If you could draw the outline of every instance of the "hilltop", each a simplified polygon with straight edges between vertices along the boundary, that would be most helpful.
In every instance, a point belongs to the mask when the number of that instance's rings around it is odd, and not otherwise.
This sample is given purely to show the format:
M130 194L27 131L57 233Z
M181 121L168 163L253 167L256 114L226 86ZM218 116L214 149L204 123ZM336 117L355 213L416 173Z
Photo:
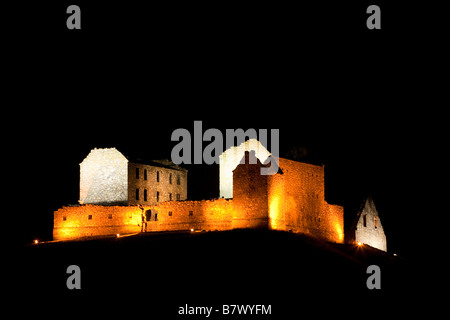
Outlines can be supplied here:
M25 254L19 272L29 296L35 297L35 303L56 303L83 315L85 307L102 316L113 315L117 312L128 312L151 315L176 315L177 307L186 304L209 305L235 304L272 304L272 317L276 318L309 312L319 312L323 315L341 314L348 306L353 310L369 307L373 303L383 309L401 302L396 299L410 293L408 287L407 262L403 259L369 247L325 242L305 235L263 230L234 230L232 231L193 233L187 232L151 233L115 238L111 237L84 241L60 242L31 245L24 249ZM66 268L73 263L81 268L82 290L67 290L66 285ZM381 267L381 290L370 290L366 288L367 268L371 263Z

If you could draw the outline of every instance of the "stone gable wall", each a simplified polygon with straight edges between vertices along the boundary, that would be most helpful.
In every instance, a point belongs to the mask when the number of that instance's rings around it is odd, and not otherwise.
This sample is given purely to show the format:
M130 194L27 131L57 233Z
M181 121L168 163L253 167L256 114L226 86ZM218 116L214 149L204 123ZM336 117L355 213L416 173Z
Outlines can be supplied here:
M357 223L354 231L355 235L355 241L363 243L387 252L387 243L385 234L379 217L378 212L372 199L368 198L362 210ZM364 227L364 216L366 221L366 225ZM376 220L376 228L375 225L375 218Z
M127 204L128 198L128 161L119 151L114 148L106 149L93 149L88 155L80 164L80 192L79 203L84 204Z

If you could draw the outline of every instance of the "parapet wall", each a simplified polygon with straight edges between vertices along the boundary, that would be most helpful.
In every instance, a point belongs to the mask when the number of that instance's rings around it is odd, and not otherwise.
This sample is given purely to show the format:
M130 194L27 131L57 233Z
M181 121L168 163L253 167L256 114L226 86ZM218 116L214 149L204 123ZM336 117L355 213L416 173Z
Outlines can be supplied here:
M343 242L343 207L329 204L325 201L324 167L280 158L279 163L281 173L269 177L268 184L268 192L269 214L272 229L284 230L308 234L326 240L340 243Z
M54 212L54 219L53 240L67 240L79 238L115 234L123 234L140 232L142 228L142 215L151 210L150 220L146 222L148 231L200 230L210 231L219 230L230 230L232 226L233 200L218 199L214 200L194 201L175 201L163 202L156 206L113 206L91 205L67 206Z
M53 240L65 240L111 234L132 233L140 231L140 227L142 210L137 206L112 206L90 205L81 205L77 206L69 206L63 207L54 212L54 219Z
M191 201L173 201L160 203L157 208L158 212L159 227L158 231L183 230L191 230L189 229L210 231L219 230L228 230L232 229L232 218L234 209L233 200L219 199L213 200Z

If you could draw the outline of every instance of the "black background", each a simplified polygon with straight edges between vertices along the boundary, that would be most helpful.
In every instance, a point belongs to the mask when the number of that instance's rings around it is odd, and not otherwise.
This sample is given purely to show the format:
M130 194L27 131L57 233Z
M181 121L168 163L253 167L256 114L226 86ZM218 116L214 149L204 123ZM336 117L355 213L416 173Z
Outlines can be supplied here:
M439 71L438 57L442 52L434 46L440 43L432 16L434 8L404 3L353 1L343 3L322 1L310 3L238 2L213 2L147 4L115 1L99 2L76 1L72 2L19 3L4 12L8 27L5 37L6 98L3 119L5 157L9 160L5 178L10 193L8 215L13 221L13 243L29 243L34 239L51 240L52 212L63 205L78 203L79 164L93 147L115 147L125 154L157 159L168 158L175 143L170 141L171 132L180 127L193 132L193 120L203 120L203 128L280 129L280 155L284 156L295 146L308 151L303 161L326 164L326 201L345 206L346 225L350 224L362 198L369 193L374 197L387 237L388 251L412 258L421 253L419 247L425 237L419 218L432 214L431 201L426 192L432 185L428 169L434 166L433 153L443 147L436 132L441 114L427 87ZM189 170L189 197L193 199L213 198L218 196L218 166L190 165ZM380 5L382 14L382 30L367 30L365 9L371 4ZM81 7L81 30L67 30L65 10L70 3Z

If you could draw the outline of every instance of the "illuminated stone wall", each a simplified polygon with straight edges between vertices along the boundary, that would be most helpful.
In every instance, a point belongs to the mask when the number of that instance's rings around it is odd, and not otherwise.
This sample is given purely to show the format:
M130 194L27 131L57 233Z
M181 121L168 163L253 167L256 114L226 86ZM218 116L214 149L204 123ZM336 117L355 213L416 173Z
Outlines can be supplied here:
M128 198L128 160L116 148L107 148L105 149L93 149L88 155L80 164L80 193L79 204L127 204Z
M368 197L363 205L361 210L358 214L356 223L350 232L354 234L354 241L363 243L387 252L387 243L385 234L376 208L373 199L370 197Z
M254 151L244 153L245 164L239 164L233 172L233 200L235 209L232 222L233 228L268 228L269 224L268 209L267 175L261 175L260 170L262 166L261 162L256 157Z
M283 174L276 174L268 177L267 188L268 213L269 219L269 228L275 230L290 230L286 228L286 193L285 178Z
M281 171L277 174L268 177L268 197L270 224L271 228L279 230L291 230L295 232L303 233L335 242L343 242L344 235L343 230L343 207L328 204L325 200L324 177L324 167L280 158L279 163Z
M140 204L145 205L155 205L159 202L178 200L187 200L187 171L167 161L167 165L173 165L174 169L166 167L133 163L129 163L128 172L128 205L134 205ZM137 200L136 193L140 193ZM138 170L138 176L136 170Z
M160 203L157 208L158 212L159 228L160 231L181 230L188 230L192 229L197 230L213 231L218 230L228 230L232 229L232 220L234 208L233 205L233 200L221 199L215 199L213 200L191 201L175 201Z
M223 152L219 157L219 196L225 198L233 198L233 171L238 165L243 158L246 151L255 151L256 158L263 164L271 154L258 140L254 139L250 139L242 143L236 147L232 147Z
M115 205L154 205L160 202L172 200L185 200L187 197L187 170L177 166L168 160L154 160L149 164L140 164L129 162L127 158L115 148L107 148L103 149L93 149L84 160L80 164L80 193L79 204L86 204Z
M192 201L173 201L160 203L155 206L117 206L87 205L69 206L63 207L54 212L54 219L53 240L66 240L107 235L137 233L141 231L142 223L142 215L151 212L150 216L143 216L147 223L147 231L164 231L187 230L193 229L203 231L228 230L232 229L233 201L224 199Z
M54 212L54 219L53 240L65 240L104 235L140 232L141 215L142 211L138 206L113 206L91 205L80 205L78 206L69 206L63 207Z

